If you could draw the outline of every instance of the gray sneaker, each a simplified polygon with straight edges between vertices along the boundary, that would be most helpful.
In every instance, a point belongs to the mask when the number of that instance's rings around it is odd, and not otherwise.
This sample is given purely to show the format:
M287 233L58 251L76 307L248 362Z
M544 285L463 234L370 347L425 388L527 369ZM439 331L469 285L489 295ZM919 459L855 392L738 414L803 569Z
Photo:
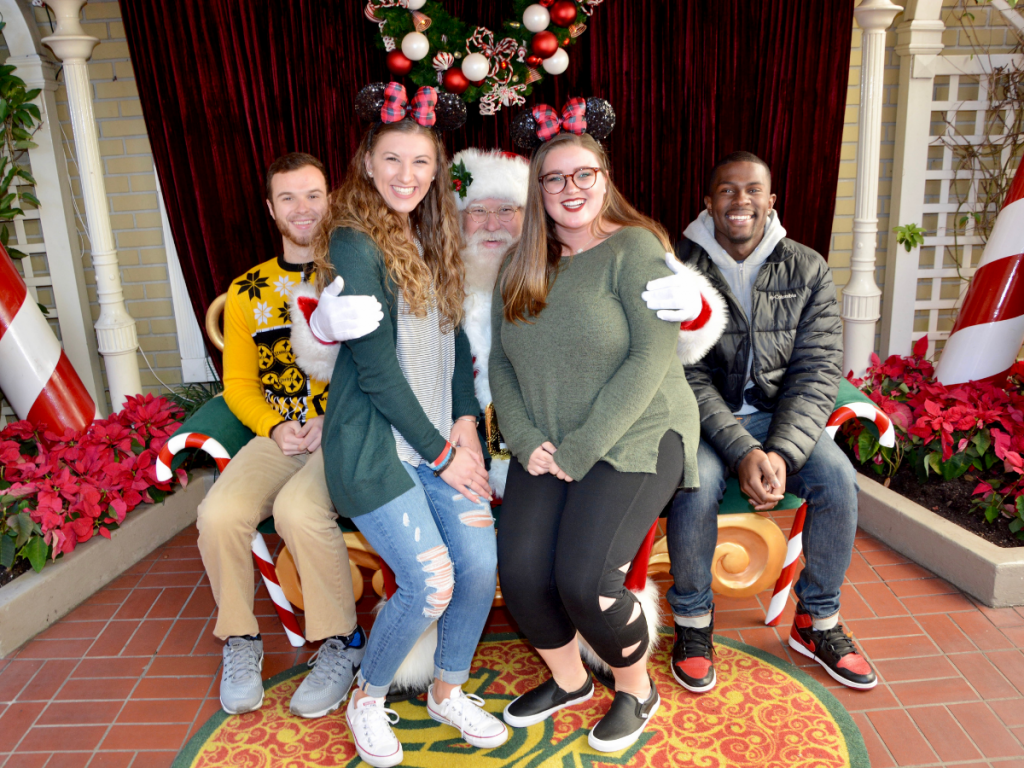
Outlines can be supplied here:
M240 636L231 636L223 647L222 677L220 691L220 701L224 710L229 714L239 714L257 710L263 704L264 692L261 675L263 656L263 640Z
M337 709L348 694L365 652L366 640L361 627L356 632L347 644L339 638L327 638L308 663L312 670L306 677L293 695L290 704L290 713L305 718L319 718Z

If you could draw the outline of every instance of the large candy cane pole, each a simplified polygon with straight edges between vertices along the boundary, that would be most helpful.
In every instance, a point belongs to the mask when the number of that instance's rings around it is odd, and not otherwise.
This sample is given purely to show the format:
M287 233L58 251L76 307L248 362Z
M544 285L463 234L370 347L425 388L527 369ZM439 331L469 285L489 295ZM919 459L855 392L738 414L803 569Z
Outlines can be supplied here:
M953 328L942 352L936 371L936 378L948 386L972 380L995 378L1005 373L1015 361L1024 339L1024 161L1018 167L1006 199L996 221Z
M261 534L256 531L251 546L254 560L284 628L290 644L294 647L302 647L306 642L292 607L281 587L271 555ZM199 432L185 432L174 435L163 447L157 457L155 473L158 481L167 481L173 476L171 467L173 456L181 450L190 449L202 450L214 458L219 470L223 471L230 461L230 456L225 448L216 440Z
M0 245L0 389L18 417L30 421L33 425L59 433L69 429L81 431L97 417L96 406L74 369L6 250Z
M805 501L797 510L791 530L788 543L786 556L783 568L774 590L767 613L765 624L769 626L776 626L779 622L793 584L797 565L802 549L802 531L806 517L807 505Z
M287 635L290 644L294 647L302 647L306 642L292 608L279 583L273 561L262 535L256 531L252 543L252 549L254 560L261 573L266 587Z

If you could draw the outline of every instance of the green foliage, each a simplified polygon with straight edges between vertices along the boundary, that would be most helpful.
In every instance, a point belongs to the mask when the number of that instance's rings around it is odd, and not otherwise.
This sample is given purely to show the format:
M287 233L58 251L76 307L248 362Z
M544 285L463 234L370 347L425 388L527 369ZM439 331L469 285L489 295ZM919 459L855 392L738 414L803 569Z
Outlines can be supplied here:
M16 179L33 186L36 182L26 167L19 162L27 150L38 146L32 142L32 137L41 122L41 113L39 107L32 103L40 93L39 89L27 90L24 81L15 74L16 66L4 65L0 67L0 240L12 258L21 259L27 255L8 246L9 234L8 225L16 216L23 215L22 204L38 207L39 202L35 195L21 187L11 189ZM0 34L6 24L0 20Z
M184 421L189 418L212 398L223 392L223 385L219 380L205 384L201 383L193 383L177 386L167 395L167 399L180 408L184 413L180 420Z
M908 253L914 248L924 244L924 236L925 230L921 229L915 224L911 223L906 225L898 226L893 229L897 236L897 244L903 245Z

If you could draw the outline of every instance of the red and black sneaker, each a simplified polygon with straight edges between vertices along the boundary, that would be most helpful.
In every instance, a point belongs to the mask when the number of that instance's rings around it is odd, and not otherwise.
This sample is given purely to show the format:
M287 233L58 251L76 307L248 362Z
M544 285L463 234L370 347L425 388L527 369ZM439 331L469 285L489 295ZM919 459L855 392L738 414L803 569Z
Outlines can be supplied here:
M716 676L712 661L713 649L713 613L710 626L703 628L692 628L675 625L675 639L673 649L671 669L675 680L686 689L695 693L701 693L711 690L716 684Z
M799 602L788 643L793 650L818 662L832 678L845 685L857 689L870 689L876 686L877 680L875 673L867 661L859 652L850 635L848 635L840 623L828 630L818 631L813 628L812 617Z

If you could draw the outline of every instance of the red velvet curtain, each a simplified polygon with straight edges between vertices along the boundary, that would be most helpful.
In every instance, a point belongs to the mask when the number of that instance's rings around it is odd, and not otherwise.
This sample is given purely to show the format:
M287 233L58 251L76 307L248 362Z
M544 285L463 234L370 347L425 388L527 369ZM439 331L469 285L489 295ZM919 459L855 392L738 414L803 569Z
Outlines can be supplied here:
M616 183L637 207L662 222L674 238L701 211L705 176L717 157L741 149L754 152L770 163L780 216L791 237L827 255L833 215L847 87L854 0L607 0L595 10L586 33L569 50L571 64L566 74L546 79L528 100L560 106L569 95L597 95L611 101L619 121L608 142ZM365 83L391 79L374 41L378 30L363 17L364 0L119 0L141 100L177 250L197 315L245 269L276 254L281 242L264 206L264 171L284 151L306 151L322 159L337 185L363 129L353 111L353 97ZM504 109L495 117L480 117L472 104L467 126L446 138L450 151L469 146L512 148L507 125L517 111ZM512 3L503 1L444 0L448 11L496 29Z

